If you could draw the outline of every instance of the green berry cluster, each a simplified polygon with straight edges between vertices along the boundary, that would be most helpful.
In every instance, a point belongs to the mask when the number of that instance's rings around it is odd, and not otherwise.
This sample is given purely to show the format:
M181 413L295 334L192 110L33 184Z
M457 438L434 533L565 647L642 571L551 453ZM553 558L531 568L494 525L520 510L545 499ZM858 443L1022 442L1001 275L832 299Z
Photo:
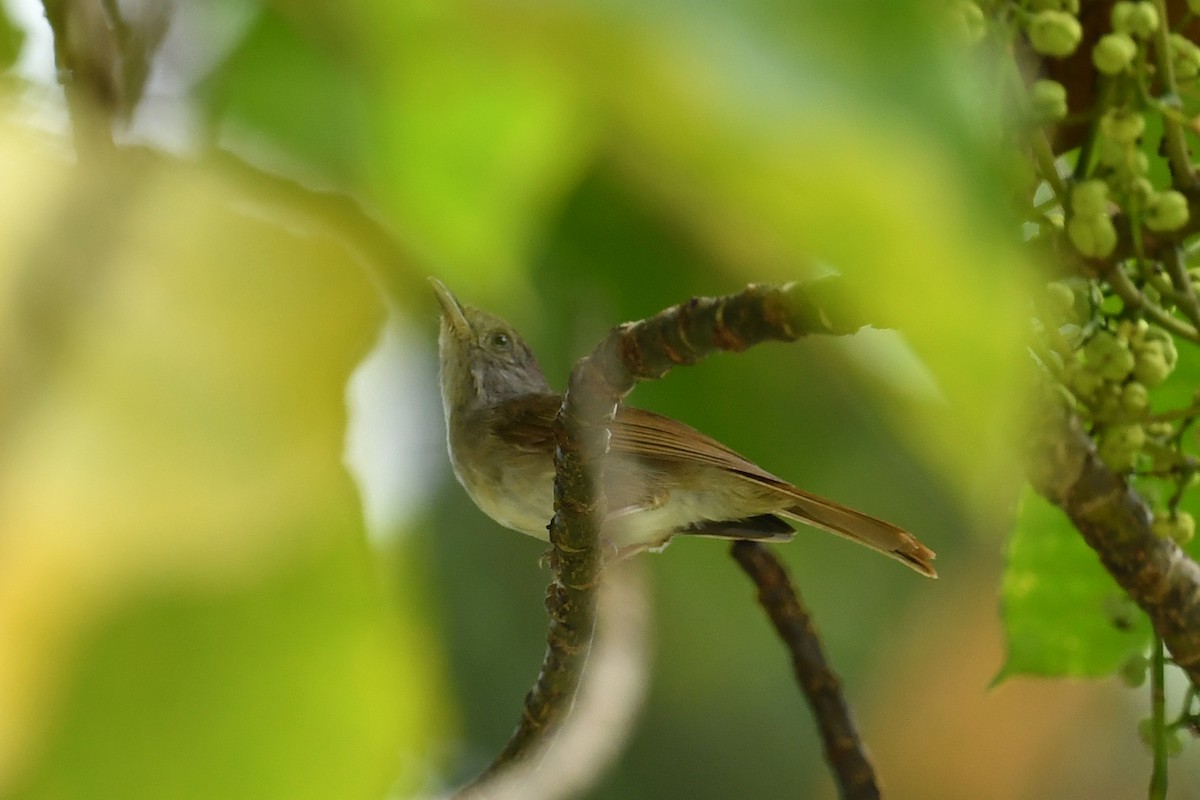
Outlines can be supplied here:
M1199 341L1200 303L1200 249L1187 247L1193 212L1181 176L1180 136L1194 136L1200 108L1186 109L1196 91L1178 90L1182 83L1200 79L1200 45L1188 39L1182 19L1164 19L1162 4L1151 0L1124 0L1111 4L1107 29L1083 36L1078 0L1021 0L1002 6L983 6L999 13L992 24L1009 24L1050 65L1086 46L1096 73L1090 107L1078 108L1051 65L1036 79L1025 79L1027 120L1040 125L1086 127L1085 144L1064 160L1051 150L1052 130L1030 133L1036 170L1046 182L1030 217L1056 253L1075 252L1078 276L1050 283L1039 305L1039 355L1066 398L1089 427L1099 456L1110 469L1128 476L1156 507L1155 533L1185 543L1194 534L1194 519L1180 508L1184 492L1200 471L1200 460L1186 452L1184 433L1200 416L1200 391L1192 407L1154 414L1151 400L1176 370L1179 359L1176 337ZM1167 134L1173 124L1177 135L1173 154ZM1200 15L1200 0L1188 0L1191 13ZM1175 77L1163 76L1167 61ZM1046 149L1036 150L1039 135Z
M1132 243L1141 241L1143 230L1153 234L1171 234L1185 228L1191 219L1188 198L1175 189L1156 187L1151 180L1151 143L1146 143L1148 114L1167 112L1153 99L1158 73L1155 50L1162 47L1161 29L1170 25L1160 17L1156 2L1122 0L1111 5L1108 31L1091 42L1091 63L1110 81L1102 89L1099 103L1091 111L1092 135L1085 153L1090 162L1075 170L1076 184L1062 197L1066 237L1080 255L1091 260L1111 258L1121 241L1117 221L1119 217L1127 226ZM1031 47L1050 60L1067 57L1082 44L1078 0L1026 0L1021 6L1020 25ZM1068 121L1071 106L1067 88L1055 79L1039 78L1028 85L1028 110L1033 122L1043 125ZM1176 31L1166 35L1169 57L1179 82L1200 78L1200 46Z
M1110 19L1112 28L1115 32L1135 37L1142 40L1148 39L1159 27L1160 21L1157 9L1154 3L1147 0L1142 0L1138 2L1127 2L1123 0L1112 5Z
M1200 74L1200 48L1195 43L1178 33L1173 33L1169 35L1168 44L1174 73L1177 80L1181 82L1193 82Z
M1178 358L1173 338L1166 331L1143 320L1122 319L1114 324L1104 323L1085 336L1075 325L1063 326L1068 335L1061 336L1054 363L1060 380L1081 412L1092 424L1100 457L1112 470L1129 473L1138 467L1169 472L1177 463L1171 443L1176 428L1170 424L1149 420L1150 391L1163 383L1175 368ZM1049 285L1050 302L1062 309L1068 291L1071 297L1071 311L1075 308L1075 292L1060 282Z
M1108 186L1103 180L1088 180L1076 184L1071 193L1071 216L1067 228L1069 238L1079 252L1086 257L1103 258L1111 254L1115 248L1118 238L1109 210Z
M1092 180L1103 180L1120 200L1119 204L1133 222L1138 221L1151 231L1161 233L1179 230L1188 223L1190 216L1187 198L1175 189L1156 190L1147 177L1151 161L1140 145L1146 129L1146 119L1142 113L1128 108L1114 108L1105 112L1098 122L1098 178ZM1110 254L1112 249L1098 254L1076 243L1081 254L1090 257L1104 257Z
M1096 455L1154 509L1150 528L1161 540L1194 546L1196 522L1185 501L1200 472L1193 427L1200 418L1200 391L1180 407L1179 392L1195 373L1179 368L1180 347L1200 346L1200 251L1193 237L1200 223L1192 218L1193 203L1200 203L1200 172L1192 162L1200 146L1200 44L1189 38L1190 20L1160 0L1123 0L1108 5L1108 20L1092 15L1086 28L1080 24L1080 0L979 0L988 13L988 30L978 38L1003 45L1013 54L1037 54L1035 72L1014 55L1010 79L1020 113L1011 137L1026 146L1031 180L1026 231L1058 276L1034 302L1034 351L1049 380L1092 437ZM1176 721L1165 723L1161 707L1142 727L1143 738L1161 753L1178 753L1183 729L1200 731L1200 712L1190 700ZM1158 650L1153 662L1142 654L1128 660L1117 673L1129 685L1142 685L1151 667L1160 684L1164 662ZM1119 607L1105 610L1116 627L1129 630L1140 613L1122 592ZM1200 0L1187 0L1189 15L1200 16Z

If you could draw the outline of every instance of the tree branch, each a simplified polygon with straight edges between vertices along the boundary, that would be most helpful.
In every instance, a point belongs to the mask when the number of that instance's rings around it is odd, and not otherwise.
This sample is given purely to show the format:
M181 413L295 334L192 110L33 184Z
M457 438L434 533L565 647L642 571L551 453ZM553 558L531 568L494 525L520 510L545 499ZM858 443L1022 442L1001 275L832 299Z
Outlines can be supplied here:
M268 171L227 150L215 149L204 154L201 166L223 171L240 181L245 188L257 190L274 208L284 208L299 215L310 224L316 224L336 237L361 258L372 279L383 293L388 303L399 303L412 294L412 287L418 280L422 282L429 269L404 269L410 265L423 263L415 248L397 231L383 222L356 197L346 192L310 187L292 178Z
M619 404L638 381L660 378L676 365L691 365L720 350L739 351L766 340L791 341L809 333L850 334L867 323L848 300L852 296L841 279L825 278L803 285L791 284L781 287L751 285L741 293L719 298L695 298L640 322L621 324L589 355L574 366L555 426L555 514L550 527L552 580L545 603L550 619L546 654L536 682L526 697L521 721L505 747L483 774L463 791L469 793L502 769L527 759L555 732L571 707L589 651L595 622L595 595L603 560L597 541L605 504L600 492L599 469L608 444L608 430Z
M846 800L878 800L880 793L872 766L867 757L841 691L839 680L827 663L810 616L804 607L782 564L767 547L755 542L738 540L732 545L731 554L756 585L758 599L790 653L796 678L815 716L826 754L839 788L839 795Z
M1029 479L1034 489L1065 512L1088 544L1096 551L1106 569L1150 618L1154 628L1194 686L1200 688L1200 565L1187 556L1173 540L1156 537L1151 529L1152 513L1142 497L1099 459L1093 440L1084 431L1079 419L1056 400L1048 397L1043 404L1027 454Z
M113 0L43 0L45 15L53 34L55 64L71 121L77 153L83 159L114 152L113 121L128 118L141 98L153 55L165 34L170 13L168 4L144 4L133 19L123 18L121 7Z
M644 701L649 671L649 611L643 564L635 560L623 560L605 570L598 595L595 639L572 710L552 739L544 739L525 760L513 763L464 789L457 797L493 800L557 800L581 794L594 784L598 775L617 756L630 735L635 718Z

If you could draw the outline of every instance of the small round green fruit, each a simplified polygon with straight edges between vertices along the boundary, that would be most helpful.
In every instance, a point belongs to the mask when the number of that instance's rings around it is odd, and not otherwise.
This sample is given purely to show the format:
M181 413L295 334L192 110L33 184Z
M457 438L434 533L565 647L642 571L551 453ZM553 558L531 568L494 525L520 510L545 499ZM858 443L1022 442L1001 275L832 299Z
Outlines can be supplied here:
M1168 38L1168 50L1177 80L1188 81L1195 79L1200 72L1200 46L1181 34L1177 33L1171 33Z
M1133 373L1137 381L1150 388L1159 386L1168 378L1173 368L1168 364L1165 356L1160 348L1141 349L1137 354Z
M1123 472L1132 468L1134 457L1141 450L1145 443L1145 432L1141 425L1133 424L1107 426L1102 432L1098 445L1098 453L1100 457L1109 468L1117 472Z
M1035 117L1039 122L1053 122L1065 118L1068 112L1066 88L1058 81L1042 79L1035 82L1031 88L1030 98L1032 110Z
M1145 220L1146 226L1153 231L1170 231L1177 230L1185 225L1189 218L1189 211L1187 199L1182 193L1174 190L1167 190L1151 197L1147 204Z
M1109 75L1117 75L1129 69L1137 53L1137 45L1131 37L1124 33L1111 33L1102 37L1093 48L1092 55L1093 63L1100 72Z
M1143 39L1148 38L1157 30L1160 22L1159 16L1154 3L1143 0L1135 4L1128 17L1129 32Z
M1121 406L1126 413L1137 414L1145 411L1149 406L1149 392L1144 384L1136 381L1123 385L1121 396Z
M1153 718L1145 718L1140 720L1137 726L1138 734L1141 741L1148 747L1154 748L1154 734L1155 730Z
M1070 364L1064 369L1063 380L1076 396L1085 402L1090 402L1096 395L1098 391L1103 384L1103 380L1099 374L1092 370L1086 368L1079 364Z
M1063 11L1045 10L1035 13L1029 22L1027 31L1031 43L1035 51L1043 55L1061 58L1071 55L1078 46L1082 38L1082 29L1077 17Z
M1129 144L1137 141L1145 131L1145 121L1143 116L1139 113L1126 110L1111 109L1101 118L1100 129L1102 135L1106 138L1121 144Z
M987 23L984 13L977 3L970 0L958 0L951 12L953 22L961 39L970 45L982 40L987 32Z
M1108 201L1108 185L1101 179L1091 179L1076 183L1071 192L1071 208L1078 215L1093 215L1106 213Z
M1171 537L1178 545L1183 546L1187 545L1195 536L1195 521L1192 515L1187 512L1177 512L1174 521L1174 525L1171 533Z
M1055 281L1047 284L1046 290L1049 306L1060 319L1069 318L1073 316L1075 308L1075 293L1065 282Z
M1116 230L1107 214L1075 215L1067 225L1068 236L1080 254L1086 257L1103 258L1111 254L1115 248L1118 239Z
M1126 659L1119 669L1119 677L1125 685L1131 688L1136 688L1142 686L1146 679L1149 662L1145 655L1135 654Z
M1124 0L1113 4L1110 14L1110 20L1111 26L1114 31L1129 34L1132 30L1132 26L1131 19L1137 3Z

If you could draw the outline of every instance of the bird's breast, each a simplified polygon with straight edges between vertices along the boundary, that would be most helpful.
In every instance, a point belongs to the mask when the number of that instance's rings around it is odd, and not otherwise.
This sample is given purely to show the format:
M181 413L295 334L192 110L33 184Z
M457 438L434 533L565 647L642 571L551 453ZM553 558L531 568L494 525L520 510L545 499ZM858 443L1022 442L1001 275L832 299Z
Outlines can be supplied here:
M549 454L516 451L500 442L489 433L475 436L455 436L452 431L450 446L451 461L456 477L475 503L486 515L503 526L548 541L548 525L553 514L553 461Z

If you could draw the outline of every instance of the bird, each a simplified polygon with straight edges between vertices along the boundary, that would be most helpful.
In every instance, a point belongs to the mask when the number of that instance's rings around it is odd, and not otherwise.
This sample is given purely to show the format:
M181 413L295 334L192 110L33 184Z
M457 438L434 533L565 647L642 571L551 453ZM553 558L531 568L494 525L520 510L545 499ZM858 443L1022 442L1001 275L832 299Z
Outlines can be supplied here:
M601 527L603 543L623 557L647 550L660 551L677 535L781 543L794 537L793 521L831 532L889 556L928 577L938 577L932 563L935 553L904 529L802 489L774 475L723 444L685 424L663 415L621 404L610 427L609 450L603 458L601 480L606 512ZM429 278L441 310L439 333L440 384L450 460L455 476L479 509L500 525L547 541L553 511L555 438L552 427L563 397L552 390L531 348L513 326L493 314L462 303L440 280Z

